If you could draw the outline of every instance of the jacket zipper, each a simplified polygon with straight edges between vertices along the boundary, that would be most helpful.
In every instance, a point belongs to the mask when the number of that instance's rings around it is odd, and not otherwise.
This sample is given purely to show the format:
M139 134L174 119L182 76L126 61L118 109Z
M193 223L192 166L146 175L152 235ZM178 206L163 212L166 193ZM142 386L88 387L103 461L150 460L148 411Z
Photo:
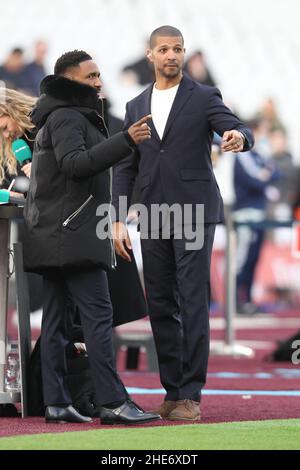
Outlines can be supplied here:
M116 254L114 244L114 243L111 236L110 238L111 250L111 266L114 270L116 268L117 264ZM112 203L112 185L113 171L111 167L110 169L110 205L109 209L111 209ZM102 114L102 118L104 126L108 136L109 138L109 133L104 117L104 104L102 98L101 100ZM111 214L111 210L109 210L110 233L112 236L112 225Z
M90 201L93 197L91 194L88 198L78 209L68 216L68 218L62 223L63 227L67 227L67 226L69 223L71 221L79 215L85 207Z

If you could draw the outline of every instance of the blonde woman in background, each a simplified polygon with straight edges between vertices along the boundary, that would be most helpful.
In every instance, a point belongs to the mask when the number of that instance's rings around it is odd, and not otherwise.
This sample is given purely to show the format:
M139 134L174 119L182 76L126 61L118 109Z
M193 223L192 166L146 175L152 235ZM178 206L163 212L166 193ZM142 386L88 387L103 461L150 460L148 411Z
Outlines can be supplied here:
M12 149L12 142L16 139L21 138L26 141L32 151L35 134L35 127L32 123L29 116L37 100L18 91L4 88L0 88L0 188L7 189L16 176L25 176L30 177L30 173L31 163L28 163L21 168L14 155ZM12 192L12 195L17 195Z
M26 141L32 151L33 149L36 127L32 124L29 116L37 100L18 91L2 87L0 89L0 189L8 189L16 178L15 189L14 191L14 183L10 192L10 196L24 198L24 193L30 184L19 184L21 179L16 177L30 178L30 173L31 163L28 163L21 167L13 153L12 148L12 142L16 139L21 138ZM28 274L28 280L29 288L30 308L32 312L38 310L41 305L41 297L42 279L37 274ZM18 234L18 240L23 242L23 224L21 220L17 220Z

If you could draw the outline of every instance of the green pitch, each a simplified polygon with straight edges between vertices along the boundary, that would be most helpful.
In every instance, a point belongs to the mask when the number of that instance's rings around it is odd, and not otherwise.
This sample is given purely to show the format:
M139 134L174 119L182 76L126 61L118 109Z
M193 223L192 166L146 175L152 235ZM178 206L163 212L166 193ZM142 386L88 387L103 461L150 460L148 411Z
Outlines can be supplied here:
M0 450L7 450L146 450L244 450L248 449L269 450L281 449L300 450L300 419L290 419L288 420L279 420L236 422L220 424L196 424L176 426L172 426L112 429L101 429L94 431L41 434L0 438Z

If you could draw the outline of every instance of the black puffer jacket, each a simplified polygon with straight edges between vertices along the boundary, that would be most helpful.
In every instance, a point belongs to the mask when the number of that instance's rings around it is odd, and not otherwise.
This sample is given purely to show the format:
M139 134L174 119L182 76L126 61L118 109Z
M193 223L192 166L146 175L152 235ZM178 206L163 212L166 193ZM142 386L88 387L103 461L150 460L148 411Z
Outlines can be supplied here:
M32 114L32 120L38 129L33 155L30 186L24 212L26 231L24 245L24 264L27 271L41 272L46 268L79 266L83 267L100 266L107 270L115 265L111 239L107 238L102 240L97 237L96 227L101 218L95 214L99 204L110 204L111 196L111 182L110 167L123 158L129 155L134 144L127 133L121 132L108 139L106 127L101 115L100 102L96 90L89 86L61 77L52 75L45 78L41 85L41 96Z

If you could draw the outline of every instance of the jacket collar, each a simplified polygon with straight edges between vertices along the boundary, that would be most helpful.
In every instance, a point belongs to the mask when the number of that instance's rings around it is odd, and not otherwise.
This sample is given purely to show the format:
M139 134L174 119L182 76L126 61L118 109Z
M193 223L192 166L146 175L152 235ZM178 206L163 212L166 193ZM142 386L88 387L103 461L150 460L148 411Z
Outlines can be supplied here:
M61 100L72 106L82 106L97 109L99 102L98 94L97 90L92 87L73 80L71 80L65 77L56 75L49 75L42 80L40 87L41 95L45 94L51 96L56 99Z
M102 115L103 113L101 100L99 99L97 90L89 86L66 78L61 76L53 75L49 75L42 80L40 87L41 95L34 108L31 114L32 122L40 129L45 123L49 115L55 110L62 107L70 107L75 108L87 117L92 122L96 125L101 127Z

